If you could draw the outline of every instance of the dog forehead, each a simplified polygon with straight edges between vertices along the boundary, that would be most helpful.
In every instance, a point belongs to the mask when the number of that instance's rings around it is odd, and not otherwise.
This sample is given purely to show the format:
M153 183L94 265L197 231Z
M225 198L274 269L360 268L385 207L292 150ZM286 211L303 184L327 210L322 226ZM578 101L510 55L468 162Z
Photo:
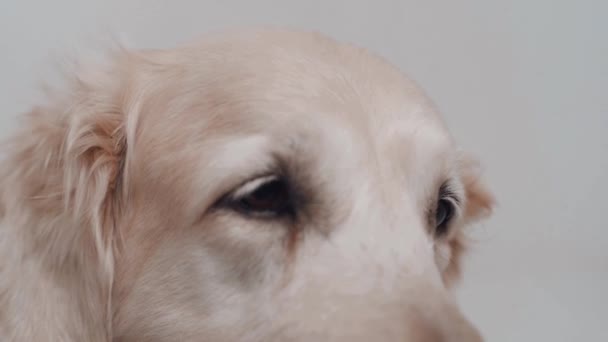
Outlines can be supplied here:
M150 77L149 93L142 108L146 113L142 116L141 125L151 127L139 131L149 134L144 145L150 148L165 149L170 153L214 141L253 134L264 134L307 145L320 152L332 145L341 146L344 154L346 144L356 144L384 155L406 154L405 149L431 146L422 141L428 141L438 148L449 136L436 110L422 90L392 65L383 59L355 46L340 43L321 35L303 32L267 30L214 35L196 43L181 48L154 53L156 75Z

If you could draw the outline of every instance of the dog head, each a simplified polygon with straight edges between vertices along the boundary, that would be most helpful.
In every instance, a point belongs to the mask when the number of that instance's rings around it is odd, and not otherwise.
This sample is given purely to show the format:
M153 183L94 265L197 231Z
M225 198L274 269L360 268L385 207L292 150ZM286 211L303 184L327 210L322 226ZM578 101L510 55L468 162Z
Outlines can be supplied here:
M32 112L23 133L17 136L4 168L2 213L11 226L20 227L19 240L39 260L37 268L53 275L48 281L56 291L73 291L69 303L78 308L81 334L119 341L366 341L376 338L386 341L477 341L481 338L461 314L449 293L450 284L458 277L466 225L490 212L492 197L479 181L475 165L456 145L437 112L423 92L392 65L364 50L316 34L270 30L212 35L199 42L169 50L123 51L115 55L108 69L78 74L69 96ZM65 336L78 336L70 331L76 323L57 320Z

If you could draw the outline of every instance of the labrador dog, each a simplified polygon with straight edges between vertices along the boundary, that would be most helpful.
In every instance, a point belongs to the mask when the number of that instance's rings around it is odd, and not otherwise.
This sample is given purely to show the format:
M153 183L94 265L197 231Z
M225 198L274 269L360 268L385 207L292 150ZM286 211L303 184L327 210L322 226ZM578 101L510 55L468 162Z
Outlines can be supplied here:
M467 226L491 212L492 197L479 179L476 163L458 148L427 95L392 65L363 49L314 33L275 29L255 29L210 34L196 42L166 50L115 50L106 64L77 70L69 77L68 87L25 115L22 127L9 141L0 169L0 341L365 341L482 341L478 332L465 318L450 295L450 286L458 277Z

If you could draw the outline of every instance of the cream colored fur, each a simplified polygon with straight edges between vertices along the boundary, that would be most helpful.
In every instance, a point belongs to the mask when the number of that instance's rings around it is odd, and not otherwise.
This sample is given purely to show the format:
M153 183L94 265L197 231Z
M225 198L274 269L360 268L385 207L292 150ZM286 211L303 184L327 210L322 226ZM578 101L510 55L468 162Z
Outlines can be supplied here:
M480 337L460 313L448 290L458 275L466 225L489 213L493 199L480 183L473 163L457 148L432 104L418 87L388 63L366 51L316 34L276 30L254 30L210 35L192 44L167 50L127 51L114 52L109 65L76 71L69 89L26 115L21 129L10 141L0 168L0 341L480 341ZM298 180L309 197L307 213L296 223L251 219L216 205L219 199L247 179L273 170L276 163ZM429 231L428 214L441 183L449 179L462 198L461 208L448 235L436 240Z

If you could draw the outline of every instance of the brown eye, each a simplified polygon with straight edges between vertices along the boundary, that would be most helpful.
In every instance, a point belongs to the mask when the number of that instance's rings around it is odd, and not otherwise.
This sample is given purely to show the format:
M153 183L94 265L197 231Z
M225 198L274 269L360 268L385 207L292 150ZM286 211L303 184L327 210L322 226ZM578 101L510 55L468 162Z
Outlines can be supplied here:
M283 179L275 176L269 176L256 179L247 183L237 190L232 197L232 205L235 209L244 214L257 217L271 218L285 215L293 212L291 196L287 182Z
M450 221L453 217L455 212L455 207L451 200L447 199L441 199L437 202L437 206L435 210L435 236L440 237L444 236L448 230Z
M455 216L457 216L460 202L459 197L447 181L440 186L437 196L438 200L437 201L430 220L433 227L434 236L437 238L441 238L448 234L451 224Z

